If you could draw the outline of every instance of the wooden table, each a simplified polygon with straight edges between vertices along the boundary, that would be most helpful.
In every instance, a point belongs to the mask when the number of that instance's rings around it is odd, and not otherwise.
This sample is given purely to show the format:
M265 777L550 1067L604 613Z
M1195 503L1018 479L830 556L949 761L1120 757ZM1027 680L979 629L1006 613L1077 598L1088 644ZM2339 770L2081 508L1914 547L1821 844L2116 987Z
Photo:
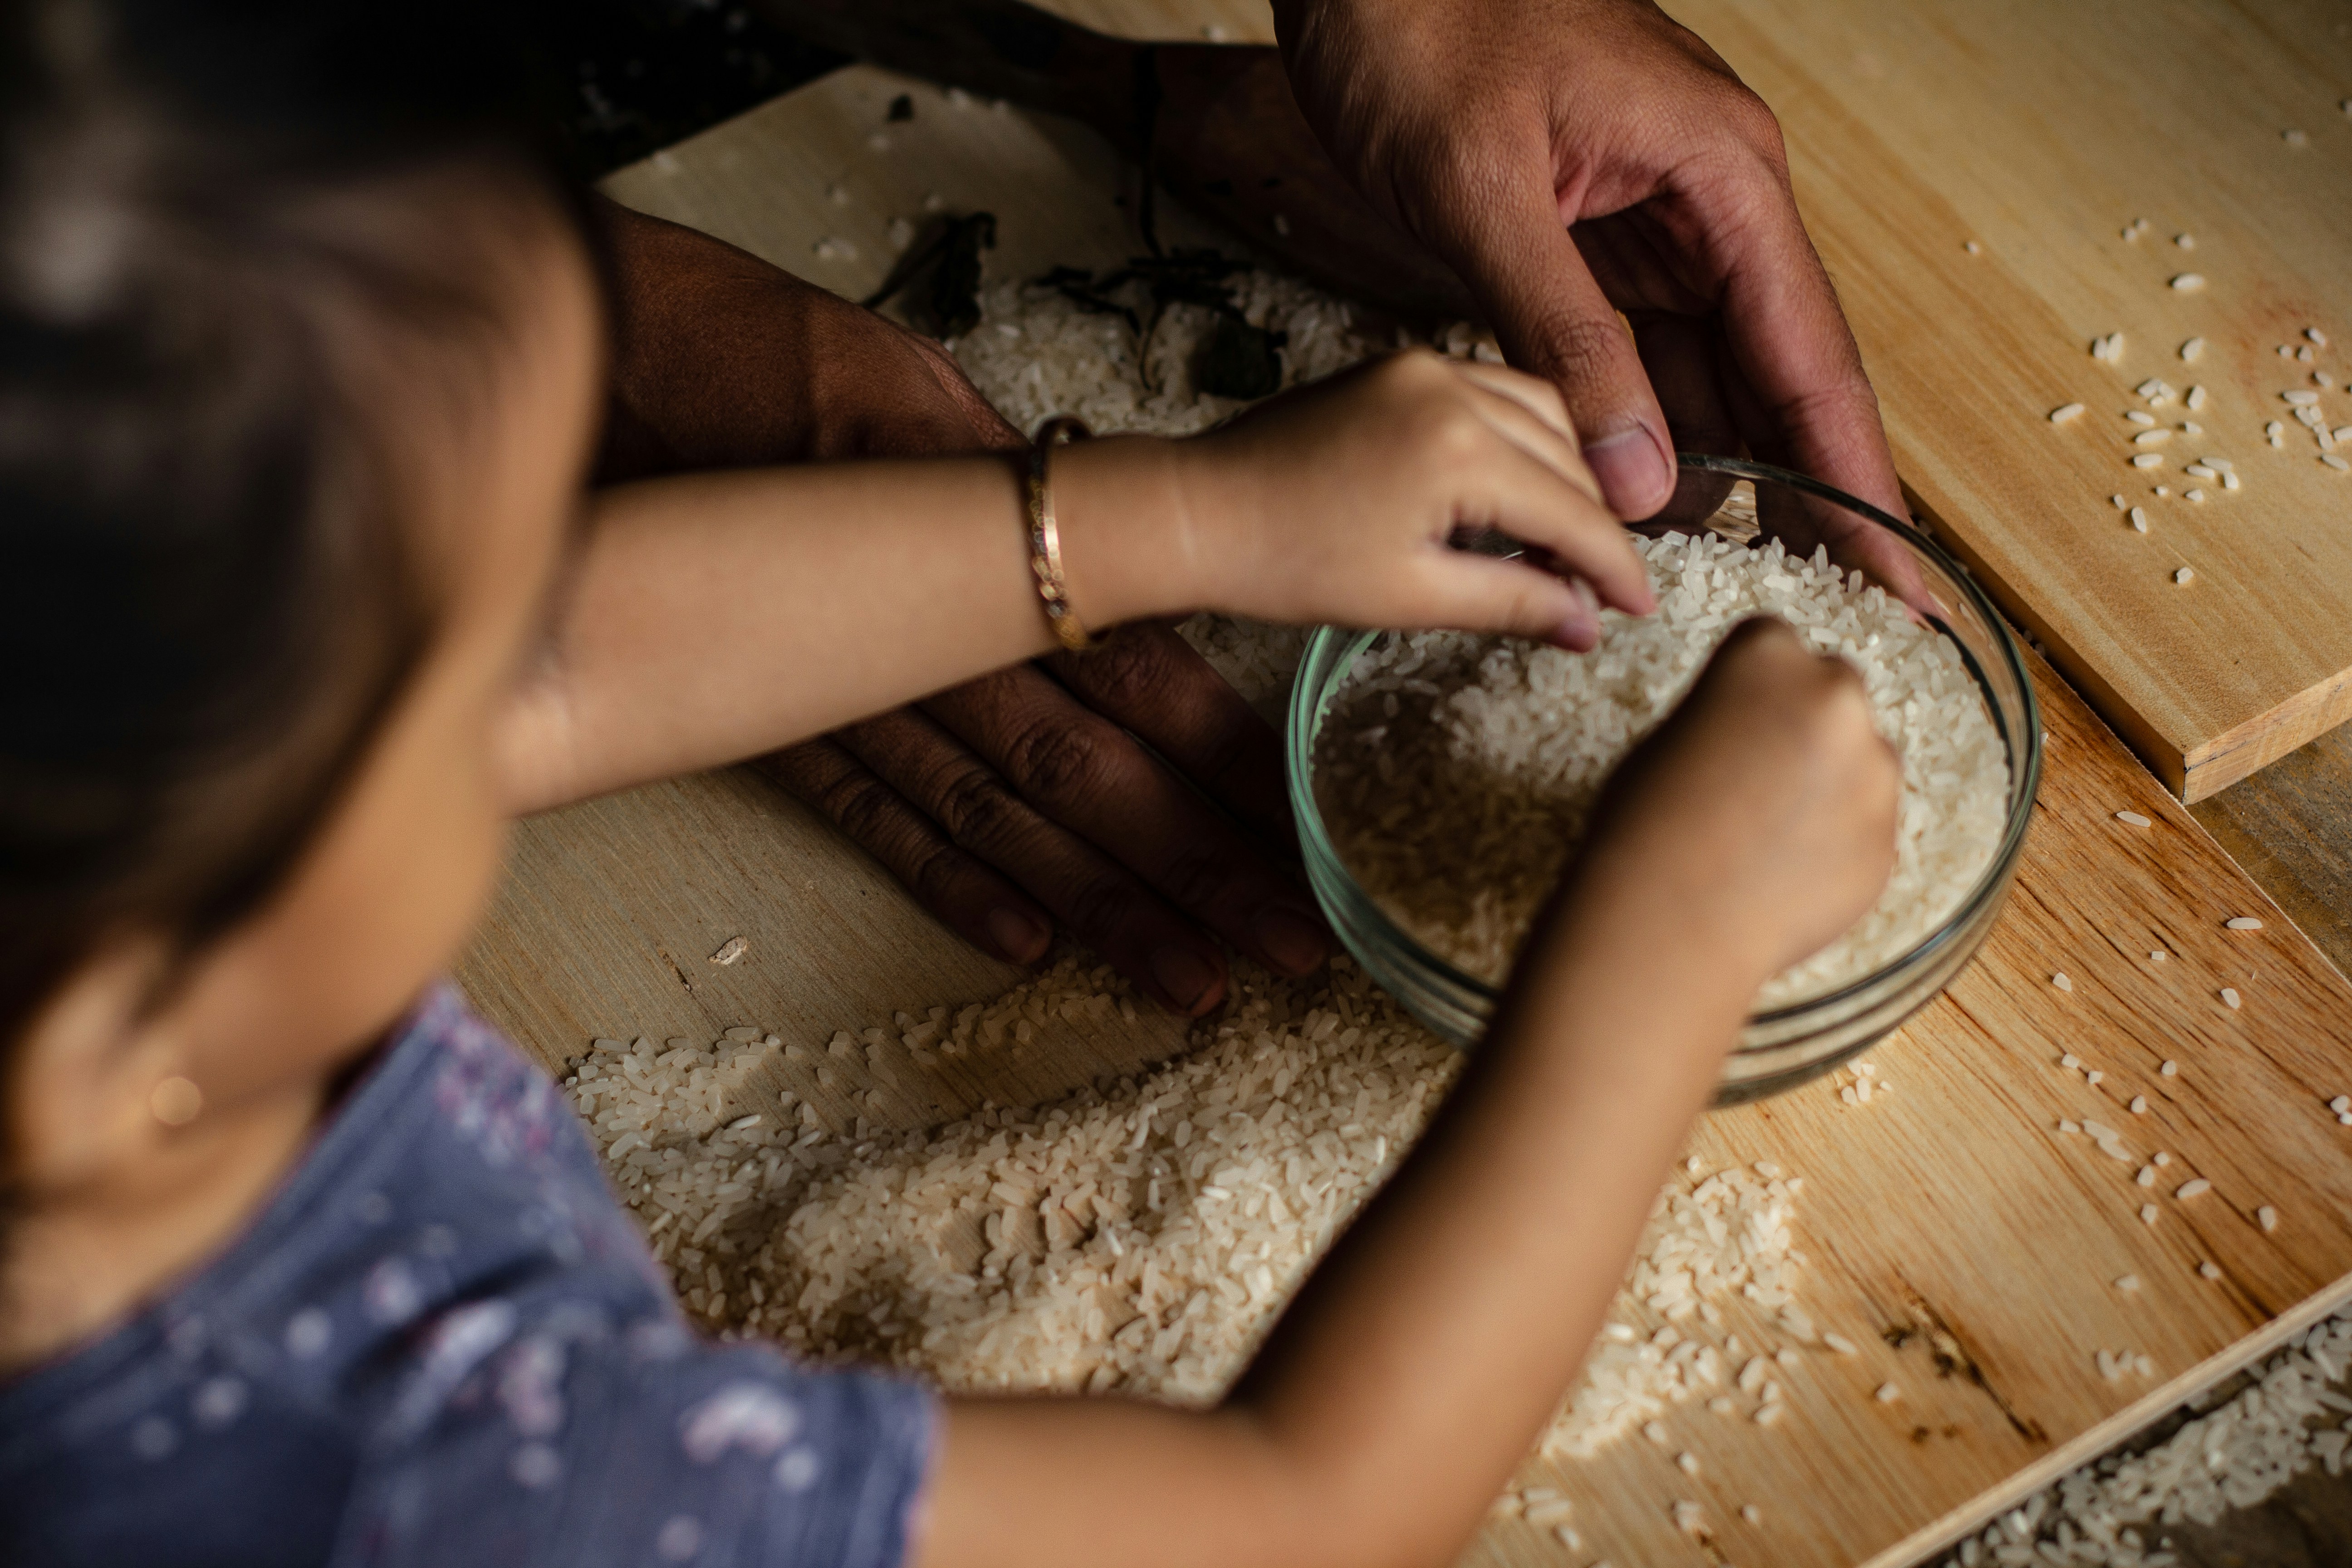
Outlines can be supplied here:
M1825 1197L1812 1215L1822 1295L1872 1332L1947 1324L1958 1358L1892 1359L1950 1428L1925 1472L1877 1443L1869 1410L1825 1394L1805 1408L1806 1423L1868 1479L1864 1497L1791 1504L1805 1538L1755 1542L1777 1561L1898 1563L2082 1458L2333 1303L2352 1270L2352 1237L2336 1219L2352 1201L2352 1162L2303 1128L2275 1150L2245 1134L2282 1105L2305 1111L2352 1038L2346 983L2289 931L2263 933L2266 1025L2221 1013L2189 978L2241 953L2208 929L2221 903L2261 903L2213 846L2045 669L2056 760L2018 902L1979 965L1883 1055L1907 1091L1894 1117L1860 1122L1801 1096L1709 1120L1700 1145L1716 1153L1801 1150ZM520 835L516 869L462 977L478 1002L551 1062L614 1028L701 1036L743 1022L814 1037L916 1004L979 997L1003 985L1007 972L945 941L866 860L757 782L731 773L658 786L539 819ZM617 183L623 196L708 223L751 245L809 271L810 235L887 223L887 205L824 197L896 85L850 76L747 118L765 124L695 140ZM2089 1034L2139 1074L2162 1052L2214 1079L2213 1099L2182 1103L2168 1145L2246 1193L2294 1194L2293 1248L2263 1247L2221 1207L2186 1215L2162 1236L2086 1222L2116 1173L2052 1148L2039 1131L2075 1090L2045 1060ZM2329 936L2323 913L2340 889L2347 748L2325 739L2277 776L2223 793L2198 811L2234 842L2261 848L2284 904ZM2144 1388L2087 1388L2071 1341L2113 1310L2078 1269L2021 1290L2001 1268L2053 1235L2063 1256L2150 1247L2153 1313L2143 1333L2162 1371ZM1019 159L1038 157L1081 184L1104 176L1102 152L1084 136L982 111L951 143L990 205L1020 204ZM943 1085L930 1112L947 1115L984 1092L1033 1099L1175 1047L1175 1032L1105 1032L1012 1084ZM1924 1149L1954 1183L1911 1211L1975 1244L1942 1257L1873 1237L1878 1193L1899 1190ZM1635 1449L1570 1482L1622 1502L1659 1491ZM1054 233L1045 260L1121 239L1108 204ZM2163 921L2177 965L2158 974L2132 961L2124 924ZM1790 1477L1735 1443L1709 1468L1787 1490ZM2227 1289L2191 1279L2173 1249L2193 1242L2228 1263ZM2084 980L2090 1017L2061 1004L2043 973L2055 952ZM1492 1562L1550 1562L1542 1547L1501 1531L1482 1548ZM2158 819L2146 842L2106 824L2119 804ZM708 958L737 934L751 940L752 958L723 968ZM2167 1018L2155 1032L2116 1035L2114 1018ZM2045 1208L2037 1194L2050 1184L2081 1202ZM1629 1521L1622 1562L1649 1535Z

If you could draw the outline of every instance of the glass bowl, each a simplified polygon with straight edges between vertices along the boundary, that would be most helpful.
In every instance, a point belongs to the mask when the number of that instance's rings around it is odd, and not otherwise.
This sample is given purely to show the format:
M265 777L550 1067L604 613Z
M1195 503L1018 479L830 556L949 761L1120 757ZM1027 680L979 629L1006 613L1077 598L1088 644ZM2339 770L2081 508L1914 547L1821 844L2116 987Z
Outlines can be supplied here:
M1828 993L1750 1016L1723 1070L1715 1103L1735 1103L1776 1093L1829 1071L1886 1035L1937 994L1969 961L1990 931L2011 886L2030 819L2042 764L2042 721L2021 650L1992 603L1955 560L1918 529L1802 475L1737 458L1683 453L1675 498L1656 516L1635 526L1646 534L1707 529L1747 542L1778 536L1807 555L1824 514L1842 510L1894 534L1915 563L1934 612L1926 619L1952 642L1980 690L2008 754L2010 778L2003 835L1990 862L1957 909L1912 949L1870 974ZM1498 990L1453 966L1404 932L1360 886L1339 856L1320 815L1311 778L1316 738L1333 693L1358 655L1385 633L1326 626L1316 631L1307 646L1292 692L1285 736L1287 784L1310 884L1328 921L1368 973L1436 1033L1465 1047L1478 1039L1499 1001Z

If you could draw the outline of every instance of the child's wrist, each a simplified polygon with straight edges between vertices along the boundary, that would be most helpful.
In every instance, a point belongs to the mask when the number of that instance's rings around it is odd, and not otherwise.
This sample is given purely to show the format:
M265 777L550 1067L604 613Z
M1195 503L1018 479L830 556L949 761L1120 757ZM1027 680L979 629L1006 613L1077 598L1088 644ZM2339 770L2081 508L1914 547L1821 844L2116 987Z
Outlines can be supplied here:
M1663 981L1688 1003L1744 1019L1760 985L1775 972L1779 939L1767 921L1748 918L1701 879L1681 876L1652 860L1612 855L1609 846L1599 846L1570 872L1547 934L1545 961L1560 963L1573 951L1639 972L1659 971L1670 976ZM1661 970L1660 954L1674 955Z
M1100 631L1127 621L1186 613L1208 605L1200 545L1187 504L1178 443L1140 437L1116 437L1060 447L1052 456L1050 478L1061 541L1065 581L1072 606L1088 630Z

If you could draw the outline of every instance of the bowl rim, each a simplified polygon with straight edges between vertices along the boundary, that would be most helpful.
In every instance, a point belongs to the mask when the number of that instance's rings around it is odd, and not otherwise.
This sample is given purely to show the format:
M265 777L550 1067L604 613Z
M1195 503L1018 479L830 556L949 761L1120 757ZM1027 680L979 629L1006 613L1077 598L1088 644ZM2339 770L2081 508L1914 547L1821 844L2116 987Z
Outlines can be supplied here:
M1678 451L1677 468L1773 482L1831 501L1888 529L1957 584L1983 624L1992 628L2001 660L2021 696L2020 735L2013 735L1976 656L1941 616L1924 616L1954 647L1982 694L2011 763L2013 784L2001 837L1969 894L1915 946L1843 987L1747 1016L1746 1028L1791 1024L1817 1013L1836 1011L1896 975L1925 963L1969 927L1985 904L2004 888L2029 829L2042 776L2042 724L2037 694L2019 641L1997 605L1962 563L1916 525L1808 476L1744 458ZM1313 792L1309 763L1321 702L1295 680L1287 705L1284 734L1286 779L1301 840L1344 877L1385 945L1415 954L1433 970L1438 983L1498 1005L1503 990L1459 969L1402 930L1357 880L1330 839ZM1317 627L1301 656L1302 671L1329 641L1359 639L1344 655L1349 660L1382 629ZM1781 1045L1742 1046L1736 1051L1781 1048Z

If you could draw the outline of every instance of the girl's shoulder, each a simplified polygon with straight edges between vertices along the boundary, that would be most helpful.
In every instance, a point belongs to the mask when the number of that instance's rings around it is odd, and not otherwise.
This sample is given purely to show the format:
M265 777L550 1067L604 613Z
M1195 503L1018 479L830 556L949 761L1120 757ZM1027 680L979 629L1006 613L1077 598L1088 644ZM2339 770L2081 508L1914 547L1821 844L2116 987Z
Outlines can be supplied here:
M126 1324L0 1390L0 1539L30 1545L29 1560L99 1564L187 1561L505 1563L688 1561L709 1548L744 1559L895 1564L929 1453L932 1396L894 1377L805 1368L764 1344L709 1342L689 1331L634 1224L613 1199L581 1127L547 1079L445 985L427 995L352 1086L263 1213L220 1257Z

